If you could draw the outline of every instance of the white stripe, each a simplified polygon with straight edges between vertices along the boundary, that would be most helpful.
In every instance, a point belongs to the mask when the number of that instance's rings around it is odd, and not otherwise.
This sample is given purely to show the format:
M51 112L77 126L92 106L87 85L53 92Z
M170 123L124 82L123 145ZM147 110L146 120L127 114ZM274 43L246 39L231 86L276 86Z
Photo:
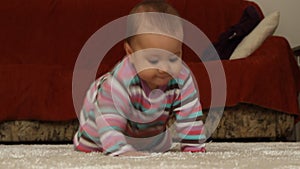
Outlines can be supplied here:
M128 119L132 121L138 122L140 121L144 123L147 123L155 121L155 120L163 115L168 115L169 113L169 112L162 110L159 112L152 114L153 115L148 115L143 112L140 111L135 109L132 109L130 114L128 115L127 116Z
M86 120L84 116L84 113L82 109L80 112L80 118L79 119L80 125L84 124Z
M113 139L115 139L113 138L117 136L121 136L123 137L122 141L126 142L124 135L118 131L114 130L110 130L104 133L100 136L100 140L103 144L103 142L107 142L109 137L111 137Z
M205 144L199 144L195 143L197 144L185 143L181 143L181 146L190 146L196 148L202 148L206 146Z
M125 98L128 103L129 101L130 100L127 92L121 84L116 78L112 77L108 79L109 85L111 85L111 88L115 90L119 93L121 94L121 96ZM111 91L108 92L112 92L111 94L113 99L118 99L119 97L112 95L115 94ZM124 102L124 100L120 100L123 102ZM126 85L125 87L127 87Z
M199 100L197 97L192 101L191 101L186 104L175 109L173 110L175 111L179 111L193 107L199 102Z
M172 138L171 134L167 129L165 132L164 139L154 147L153 146L152 151L157 152L163 152L167 151L171 148L172 144Z
M192 79L190 75L182 89L180 90L185 91L192 83Z
M108 155L111 156L116 156L122 154L126 152L136 151L132 146L127 144L128 145L126 145L122 147L121 148L121 149L117 151L110 154Z
M126 123L126 119L120 115L116 114L102 114L99 116L97 116L95 121L97 122L95 123L99 123L99 121L105 121L106 123L107 119L114 119L119 121L119 120L123 122L124 125Z
M87 147L99 149L101 146L99 142L99 145L94 142L93 142L86 140L82 137L80 137L79 143Z
M92 93L91 91L93 87L94 88L96 86L95 82L93 83L92 84L88 90L86 96L86 97L88 101L88 102L93 103L95 101L97 94L97 90Z
M130 86L130 91L129 91L132 96L136 96L141 97L146 100L150 102L159 102L164 99L168 99L166 98L172 96L176 95L174 96L179 96L180 91L178 90L180 89L175 89L169 90L165 92L163 92L163 94L159 97L152 99L150 99L150 98L146 96L146 94L140 86L132 86L131 88Z
M88 120L84 123L89 125L87 126L89 126L95 130L97 131L98 128L94 120L93 122L91 119L87 119ZM82 127L82 124L81 125Z
M79 146L81 144L88 147L95 148L100 148L101 146L99 142L99 145L94 142L93 142L86 140L82 137L81 136L78 141L78 137L78 132L77 132L74 137L74 142L75 146Z
M176 127L183 128L188 128L194 126L203 126L203 121L193 121L191 122L177 123L175 123Z

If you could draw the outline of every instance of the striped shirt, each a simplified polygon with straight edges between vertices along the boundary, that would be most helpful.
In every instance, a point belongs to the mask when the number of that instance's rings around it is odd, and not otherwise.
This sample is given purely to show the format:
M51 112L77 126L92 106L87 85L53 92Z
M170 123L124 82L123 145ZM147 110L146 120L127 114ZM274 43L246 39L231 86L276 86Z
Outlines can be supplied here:
M198 151L203 150L205 138L202 118L202 110L197 91L194 85L193 79L189 70L184 66L177 77L170 80L166 86L150 91L142 80L138 76L136 71L133 66L129 61L127 56L110 72L104 75L98 79L92 84L87 92L79 118L80 125L79 129L74 138L75 149L83 152L100 151L113 156L129 151L165 152L171 148L172 140L170 132L168 131L167 124L171 117L175 117L176 120L174 124L176 129L177 135L181 142L182 151Z

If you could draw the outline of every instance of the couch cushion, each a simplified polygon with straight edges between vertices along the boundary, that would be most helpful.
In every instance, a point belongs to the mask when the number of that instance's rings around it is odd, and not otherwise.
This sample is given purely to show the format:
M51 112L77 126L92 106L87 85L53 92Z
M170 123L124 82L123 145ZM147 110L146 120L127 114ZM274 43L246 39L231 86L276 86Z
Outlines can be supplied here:
M229 59L231 54L232 54L236 47L237 47L244 37L248 35L262 19L259 13L255 7L253 6L248 6L244 11L239 22L234 25L233 25L227 30L221 34L217 42L214 42L212 46L209 46L204 52L203 57L202 55L204 61L222 59ZM216 50L216 52L212 51Z
M75 1L71 0L45 0L41 1L33 0L24 1L12 0L10 1L6 0L1 2L0 10L3 13L0 15L1 25L0 40L2 44L0 48L1 53L0 64L33 64L62 65L66 67L72 68L81 49L91 35L104 25L122 16L127 15L130 10L139 0L134 0L128 1L120 0L116 1L106 0ZM253 2L225 0L220 1L216 0L207 1L185 0L180 1L174 0L169 0L172 5L178 10L182 17L188 20L197 26L213 41L218 37L220 33L227 29L228 27L237 22L242 13L243 9ZM103 61L107 64L115 64L119 58L112 59L122 51L122 46L109 53L107 57L110 58ZM193 61L197 60L191 51L185 48L186 54L185 61Z
M48 121L57 120L67 120L74 119L74 112L71 94L71 87L72 71L64 69L63 67L53 66L16 64L14 65L2 65L0 71L0 88L1 102L0 113L1 111L0 121L7 120L50 120Z
M236 48L230 57L230 60L235 59L244 58L250 55L255 51L256 51L259 46L264 42L266 38L272 35L275 31L279 23L280 12L278 11L272 13L262 20L255 28L251 33L244 38Z
M183 0L185 6L184 10L180 13L182 17L198 27L208 38L212 42L216 42L219 36L229 28L239 22L245 8L250 5L256 8L260 16L263 17L262 11L256 3L248 1L238 0L224 0L220 1L220 0L201 1L193 0ZM183 50L184 53L183 58L186 62L200 62L199 58L192 50L187 47L186 46ZM207 50L207 46L202 46L207 44L199 44L200 48L202 48L202 54L206 48Z
M1 23L0 41L3 43L0 46L1 55L0 60L0 64L40 64L53 65L58 64L72 69L79 53L84 44L90 36L101 27L111 21L127 14L132 7L139 1L137 0L126 1L96 0L85 1L61 0L30 0L26 1L10 0L1 1L0 11L1 11L0 19ZM113 54L119 54L120 49Z

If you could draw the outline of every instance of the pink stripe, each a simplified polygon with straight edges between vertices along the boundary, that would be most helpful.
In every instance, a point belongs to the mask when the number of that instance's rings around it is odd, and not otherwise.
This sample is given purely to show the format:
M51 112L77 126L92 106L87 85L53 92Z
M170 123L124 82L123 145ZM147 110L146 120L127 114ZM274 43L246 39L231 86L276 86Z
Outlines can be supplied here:
M146 99L142 99L141 97L136 95L136 96L131 97L131 101L133 102L137 102L141 104L145 109L149 109L153 108L152 109L161 107L161 105L171 103L171 100L167 100L165 99L161 102L159 102L152 104L147 100Z
M82 127L82 129L90 135L94 137L99 137L99 135L96 129L94 128L88 124L84 124Z
M189 97L187 96L191 95L194 90L194 87L191 85L190 84L184 92L182 96L180 97L184 98Z
M99 148L92 148L80 143L78 144L80 145L75 146L75 148L76 150L88 153L93 152L102 152L102 150L99 146Z
M94 109L94 104L89 102L87 98L84 100L84 104L83 107L86 112L88 112Z
M181 148L181 151L186 152L201 152L205 153L206 151L205 147L195 147L189 146L185 146Z
M202 126L193 126L195 127L186 128L181 130L180 133L187 135L196 135L203 134L204 130L203 131L204 127Z
M97 118L96 120L97 124L100 129L104 127L111 126L116 126L122 128L120 129L124 129L126 127L126 123L122 118L114 117L116 116L112 117L105 117L105 115L103 115L102 118Z
M103 140L101 141L105 144L102 145L104 150L105 150L117 144L118 142L123 141L124 141L125 144L124 137L120 135L111 135L107 137Z
M177 113L179 115L182 117L188 117L192 112L196 112L201 111L201 107L199 104L197 107L193 107L189 109L185 109Z
M131 79L135 76L135 72L132 72L134 71L130 69L132 69L130 64L129 59L128 57L127 57L120 63L124 65L121 65L119 71L117 73L117 77L122 77L124 79Z
M76 137L77 136L76 134L74 138L73 141L75 150L76 150L88 153L91 152L97 152L102 151L102 149L99 145L99 148L93 148L88 146L84 144L77 140L79 139Z

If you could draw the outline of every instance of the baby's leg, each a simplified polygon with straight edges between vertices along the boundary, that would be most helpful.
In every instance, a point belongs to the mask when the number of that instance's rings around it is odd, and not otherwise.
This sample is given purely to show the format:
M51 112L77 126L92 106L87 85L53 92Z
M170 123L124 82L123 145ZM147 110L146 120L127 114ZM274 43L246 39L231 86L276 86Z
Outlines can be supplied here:
M155 136L144 138L140 138L128 137L127 135L126 139L127 143L131 145L138 151L157 152L164 152L169 151L172 145L172 138L170 133L167 129L166 131L162 133Z
M80 114L81 112L79 119L80 125L78 130L73 139L74 145L76 150L85 152L102 151L102 147L100 143L100 137L98 133L98 129L95 120L95 115L93 111L92 110L94 109L88 109L88 111L81 111ZM85 105L83 108L83 109L87 110Z
M75 150L81 151L84 152L102 152L102 148L101 147L100 142L96 141L100 138L98 136L97 138L92 136L86 131L81 127L80 127L78 131L76 133L73 140Z
M80 113L78 119L79 117L80 126L77 132L74 137L73 141L75 149L76 150L85 152L102 151L102 147L100 143L100 137L98 133L98 130L95 118L95 112L97 109L95 104L97 103L96 98L98 89L100 84L99 85L99 80L98 80L92 84L88 92L84 101L83 107Z

